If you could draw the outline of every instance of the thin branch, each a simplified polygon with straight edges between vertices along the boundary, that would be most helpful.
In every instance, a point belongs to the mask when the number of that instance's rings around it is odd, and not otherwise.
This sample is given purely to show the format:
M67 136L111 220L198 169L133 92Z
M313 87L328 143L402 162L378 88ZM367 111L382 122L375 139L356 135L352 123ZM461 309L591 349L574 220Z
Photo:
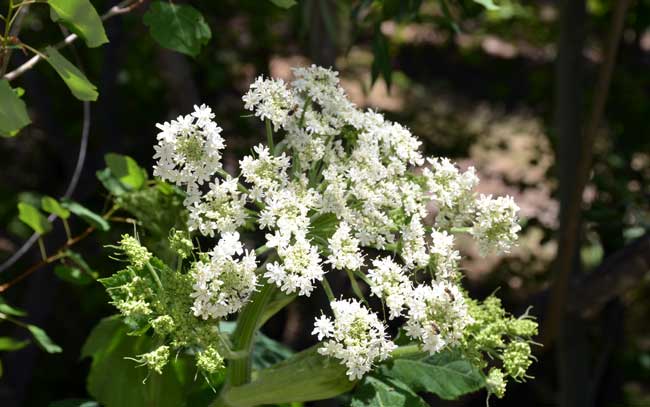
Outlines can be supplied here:
M558 240L558 253L556 259L556 274L553 285L545 323L543 328L541 342L547 347L552 343L558 332L566 308L570 276L578 240L583 191L588 180L593 156L593 145L603 114L608 95L613 70L615 63L626 13L631 0L621 0L616 3L616 7L612 16L611 27L607 40L604 60L600 70L594 93L594 99L588 122L583 131L582 146L577 167L577 184L570 194L566 212L562 214L563 231Z
M144 3L144 0L125 0L110 9L104 14L101 17L102 21L105 21L115 16L128 13L139 6ZM31 69L43 59L41 55L36 55L15 69L5 75L4 78L10 81L15 79ZM59 49L71 44L79 38L77 34L69 34L65 39L54 46L54 48Z
M48 257L33 265L10 281L1 285L0 286L0 293L2 293L14 285L43 267L48 265L66 256L65 255L64 251L82 240L93 232L96 228L91 226L87 228L84 232L68 241L57 250L55 254Z

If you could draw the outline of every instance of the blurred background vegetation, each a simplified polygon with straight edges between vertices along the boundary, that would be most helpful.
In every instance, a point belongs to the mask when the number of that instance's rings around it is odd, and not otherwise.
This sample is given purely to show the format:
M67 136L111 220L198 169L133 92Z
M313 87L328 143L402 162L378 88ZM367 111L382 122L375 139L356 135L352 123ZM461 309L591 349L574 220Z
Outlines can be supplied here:
M513 314L523 313L530 304L543 330L532 380L510 387L504 400L491 400L495 405L650 406L650 308L648 276L650 261L650 50L650 0L636 0L623 12L621 36L615 34L617 0L528 1L500 0L494 10L489 1L442 0L374 1L301 0L288 9L260 0L226 1L186 1L202 13L212 32L211 39L195 58L160 47L141 20L149 2L104 23L110 43L89 50L78 43L74 50L87 77L97 86L100 97L92 104L87 158L74 199L100 211L107 196L94 174L103 167L106 152L128 154L150 169L156 132L154 124L189 112L194 104L210 104L227 140L226 169L235 169L238 158L263 139L263 129L246 115L240 97L258 74L289 78L292 66L314 63L339 69L343 85L356 105L379 110L405 125L423 140L426 154L453 157L462 167L475 166L482 180L480 193L511 194L521 207L523 230L518 247L508 256L483 259L468 242L463 242L467 289L481 299L496 290ZM100 284L76 285L61 280L46 267L3 293L5 299L29 312L29 321L43 327L64 352L47 355L33 346L0 355L5 370L0 382L0 406L45 406L52 400L86 396L85 382L90 362L79 358L81 346L98 319L114 313ZM17 202L62 195L73 173L79 150L83 108L49 67L41 64L11 83L23 88L32 123L16 137L0 139L0 261L8 259L32 233L17 218ZM316 342L309 334L313 316L321 312L317 302L296 301L268 324L264 333L297 350ZM109 275L118 267L105 257L105 246L133 227L127 224L90 237L78 245L88 264L102 276ZM48 8L32 7L24 20L21 41L40 46L59 42L64 36L49 20ZM0 282L7 282L41 258L36 248L0 275ZM608 41L618 46L607 95L598 81L608 60ZM430 399L431 405L483 406L484 393L453 402ZM570 273L553 261L568 238ZM66 239L62 229L46 236L45 245L54 248ZM1 324L1 335L23 338L27 334L13 325ZM594 123L589 113L604 95L604 113ZM581 165L589 165L589 178L583 191L578 175ZM15 51L9 71L29 58ZM118 2L92 1L98 11L107 10ZM577 232L566 231L567 215L579 226ZM583 143L592 123L593 143ZM74 221L71 227L80 232L85 226ZM73 49L61 51L72 60ZM336 400L313 405L338 405Z

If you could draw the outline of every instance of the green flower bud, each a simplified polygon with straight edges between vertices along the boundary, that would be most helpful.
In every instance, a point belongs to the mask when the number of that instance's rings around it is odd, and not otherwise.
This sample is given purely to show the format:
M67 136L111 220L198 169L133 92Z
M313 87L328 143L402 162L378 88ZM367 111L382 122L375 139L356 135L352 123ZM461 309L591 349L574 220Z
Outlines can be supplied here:
M180 259L184 259L190 257L193 249L193 244L190 238L188 233L178 230L173 230L169 236L169 240L171 248L176 252Z
M492 368L489 372L486 381L486 387L488 392L495 395L499 398L502 398L504 396L506 389L506 383L504 373L500 369L496 368Z
M198 368L209 374L212 374L225 368L224 361L222 357L214 347L209 347L201 352L196 356L196 363Z
M170 333L174 330L175 326L174 321L172 317L168 315L164 315L156 318L151 321L152 326L157 333L161 335L165 335Z
M137 239L127 234L124 234L120 242L120 248L124 253L127 257L130 263L137 269L141 269L148 263L152 256L152 255L145 247L141 245Z
M159 347L153 351L140 355L140 359L138 360L142 365L146 365L150 369L158 373L158 374L162 374L162 370L167 363L169 359L170 351L168 346L163 345Z
M503 366L508 375L515 379L523 379L527 370L531 363L530 357L531 353L530 345L526 342L517 341L510 343L504 352L502 358L503 362Z

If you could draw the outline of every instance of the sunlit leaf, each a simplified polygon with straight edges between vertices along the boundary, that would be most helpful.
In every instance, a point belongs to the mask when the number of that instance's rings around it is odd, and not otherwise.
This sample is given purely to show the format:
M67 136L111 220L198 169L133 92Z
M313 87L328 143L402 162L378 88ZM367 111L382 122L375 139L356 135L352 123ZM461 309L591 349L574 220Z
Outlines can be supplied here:
M27 314L24 310L13 307L9 305L0 297L0 313L7 314L7 315L20 316L18 317L26 316Z
M108 231L110 227L109 223L100 215L94 212L78 203L68 199L62 201L62 206L64 207L74 214L80 217L90 225L102 231Z
M84 101L94 101L98 98L98 93L95 86L90 82L82 72L64 57L54 48L50 46L46 48L44 54L46 59L64 81L74 96L78 99Z
M148 26L152 37L162 46L191 56L195 56L199 54L201 47L208 43L211 38L211 30L201 13L192 6L185 4L175 4L166 2L156 1L150 4L150 7L143 17L144 24Z
M496 4L495 4L493 0L473 0L474 2L483 6L487 9L490 10L498 10L500 7Z
M21 201L18 205L19 213L19 219L33 229L36 233L43 234L50 232L52 228L51 224L43 214L35 207L29 204Z
M43 210L47 212L55 215L63 219L68 219L70 215L70 211L62 207L60 203L56 199L46 196L41 199L41 206Z
M7 137L11 137L16 135L20 129L31 123L25 104L21 99L19 93L12 89L7 80L0 80L0 136Z
M55 343L51 340L44 330L34 325L27 325L26 327L30 332L38 345L44 350L49 353L59 353L63 350Z
M113 153L105 154L105 161L107 166L110 170L112 175L118 178L119 181L130 189L135 190L141 189L145 184L147 177L146 171L140 167L134 159L128 156Z
M281 8L288 9L292 7L298 3L294 0L269 0L276 6Z
M0 351L15 351L23 348L31 342L29 340L25 340L19 341L10 337L0 337Z
M56 22L62 22L72 31L84 39L88 47L96 47L108 42L101 19L97 12L89 0L47 0L51 11L50 15L52 20Z

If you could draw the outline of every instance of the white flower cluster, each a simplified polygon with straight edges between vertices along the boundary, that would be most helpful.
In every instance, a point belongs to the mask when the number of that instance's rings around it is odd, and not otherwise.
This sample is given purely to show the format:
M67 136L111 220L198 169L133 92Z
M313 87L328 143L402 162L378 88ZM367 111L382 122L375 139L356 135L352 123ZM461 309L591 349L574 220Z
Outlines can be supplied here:
M387 359L396 346L387 336L384 325L378 318L376 314L371 312L355 300L339 300L330 303L334 316L333 320L324 315L317 319L312 334L317 335L319 340L327 339L318 350L318 353L340 359L348 369L347 374L350 380L361 379L363 375L372 369L374 363Z
M239 240L239 233L234 233L224 233L218 243L210 253L208 258L195 263L192 271L192 275L195 281L191 297L195 299L192 309L195 316L205 319L212 318L222 318L241 309L257 286L257 278L255 271L257 266L254 253L244 250L242 244Z
M200 196L199 187L211 178L215 172L221 168L221 150L225 147L223 139L220 134L222 129L213 121L214 115L209 107L203 105L194 107L195 111L189 115L179 117L175 120L156 125L161 131L157 136L158 144L154 146L156 163L153 168L155 175L180 187L186 187L187 197L186 203L196 202Z
M257 285L255 253L244 250L237 232L252 225L265 232L265 246L258 251L274 250L276 257L266 264L263 277L284 292L309 296L327 272L351 271L364 275L372 293L387 305L390 319L404 318L407 335L421 343L424 350L434 353L457 342L470 321L464 296L458 286L460 254L455 247L455 233L469 232L479 244L482 253L507 252L515 241L518 230L517 207L512 198L494 198L476 194L477 177L473 168L463 172L447 158L424 158L419 150L421 142L406 128L373 111L360 111L347 98L335 71L313 66L293 69L293 82L258 77L243 98L245 108L272 124L278 142L273 150L261 144L239 162L240 176L227 175L220 164L223 141L210 109L202 105L189 115L161 125L156 148L154 174L187 190L188 229L209 237L220 236L218 245L192 265L194 315L203 318L222 318L241 309ZM377 315L351 299L331 302L334 318L320 317L313 332L325 341L319 352L339 359L347 366L350 379L359 378L377 362L386 359L394 347ZM433 226L427 219L428 206L432 201L438 210ZM420 176L412 168L425 165ZM364 264L366 257L379 252L375 258Z
M346 222L341 222L332 237L328 240L330 253L328 257L328 261L334 269L344 270L342 269L357 270L363 265L363 258L359 249L359 240L351 236L351 230L349 226Z
M408 309L405 327L407 335L422 342L422 348L432 354L437 352L447 346L456 344L462 337L463 331L473 320L468 313L464 297L456 285L446 282L434 282L430 285L420 285L411 292L407 298L406 304Z

